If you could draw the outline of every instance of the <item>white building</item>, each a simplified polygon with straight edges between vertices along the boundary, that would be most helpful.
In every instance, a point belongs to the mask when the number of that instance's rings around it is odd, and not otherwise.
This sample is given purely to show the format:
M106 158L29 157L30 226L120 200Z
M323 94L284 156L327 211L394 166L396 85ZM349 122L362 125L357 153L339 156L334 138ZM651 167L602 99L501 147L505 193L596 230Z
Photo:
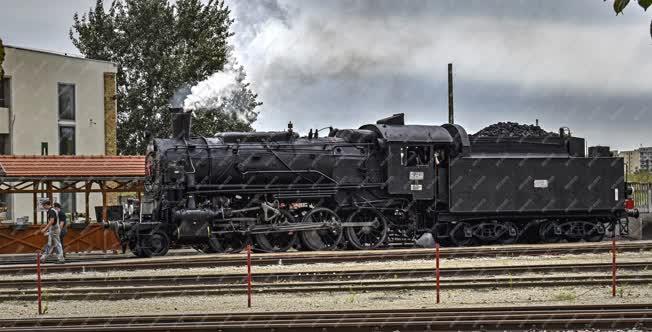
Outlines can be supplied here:
M115 154L115 147L108 145L105 137L115 134L115 75L117 68L115 64L109 62L94 60L52 52L5 45L5 59L3 65L5 75L0 86L0 154L29 155L94 155ZM6 205L8 219L32 215L32 197L28 194L15 194L0 198ZM75 211L84 212L83 194L63 194L55 196L68 212ZM101 205L101 196L94 193L91 197L91 206ZM105 117L110 120L105 125Z
M652 147L642 147L638 149L640 156L640 166L641 170L650 171L652 171Z
M639 150L633 150L629 151L620 151L617 156L624 159L625 172L630 174L635 173L641 170L641 156Z

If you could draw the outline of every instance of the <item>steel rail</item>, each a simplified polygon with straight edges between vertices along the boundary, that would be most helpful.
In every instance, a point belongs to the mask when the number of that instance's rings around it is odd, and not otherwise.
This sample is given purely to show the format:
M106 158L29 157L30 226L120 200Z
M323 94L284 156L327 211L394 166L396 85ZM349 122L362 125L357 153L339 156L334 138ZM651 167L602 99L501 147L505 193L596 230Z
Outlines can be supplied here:
M155 284L182 285L243 283L246 279L246 273L223 273L203 274L169 275L86 277L45 278L42 282L43 287L54 287L58 288L75 287L108 286L143 286ZM252 275L253 281L259 283L311 281L356 280L410 278L428 278L434 276L434 268L420 267L418 268L404 268L361 270L336 270L281 272L257 272ZM544 264L501 266L445 267L440 270L440 275L445 278L466 276L470 280L481 281L489 276L510 275L514 276L525 273L596 272L607 272L611 270L611 263L567 263L563 264ZM14 288L19 289L26 289L33 288L34 281L30 279L5 279L0 281L0 289ZM621 262L618 267L620 271L652 271L652 262L646 261L639 262Z
M240 266L245 264L246 254L210 254L206 255L171 257L159 257L144 259L132 258L112 261L84 262L77 262L60 265L46 264L42 268L45 273L52 272L68 272L151 269L232 266ZM352 251L300 252L272 253L259 253L252 256L252 264L257 265L262 265L322 263L357 262L367 262L397 260L434 259L434 249L391 249L389 250ZM441 250L441 258L510 257L528 255L534 256L597 253L608 253L611 249L609 242L596 243L536 245L487 246L479 247L445 248ZM630 242L618 244L618 252L636 252L652 250L652 241ZM28 264L4 265L0 266L0 273L9 274L24 274L33 272L33 263Z
M506 307L464 307L440 309L403 309L381 310L282 312L193 314L88 317L68 317L29 319L10 319L0 320L0 327L4 332L13 331L151 331L168 330L199 331L210 330L233 331L312 331L317 328L326 331L349 331L353 329L364 331L416 331L441 329L450 330L506 330L602 328L608 329L625 328L645 328L652 324L652 304L621 304L617 305L528 306Z
M214 295L240 294L246 291L244 283L206 283L202 282L181 285L167 284L133 285L128 282L120 286L110 285L97 287L59 288L45 288L44 292L49 300L77 300L100 299L109 300L187 296L200 295L205 296ZM435 288L432 272L430 278L416 278L412 277L377 280L364 279L360 280L339 280L335 281L327 280L293 282L257 283L253 286L257 293L302 293L380 291L419 290L431 290ZM526 287L600 286L611 284L610 275L567 275L565 276L491 277L483 278L446 278L441 283L441 288L446 289L513 288ZM34 300L37 295L35 289L1 289L0 294L0 301L27 301ZM619 277L619 285L651 284L652 280L652 274L641 274L637 275L623 275Z

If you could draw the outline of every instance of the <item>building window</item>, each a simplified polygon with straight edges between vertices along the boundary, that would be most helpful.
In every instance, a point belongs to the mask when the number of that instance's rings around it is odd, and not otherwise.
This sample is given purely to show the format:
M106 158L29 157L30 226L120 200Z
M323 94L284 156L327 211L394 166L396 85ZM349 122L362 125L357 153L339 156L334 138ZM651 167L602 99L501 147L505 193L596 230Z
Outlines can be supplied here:
M59 126L59 155L75 155L75 126Z
M11 154L10 147L11 147L9 134L0 134L0 155L9 155Z
M9 91L10 87L10 82L9 78L3 78L5 79L0 78L0 107L4 108L8 108L10 103L9 97L10 97Z
M11 206L11 194L0 194L0 221L7 220L11 220L12 216L10 208ZM0 134L0 154L7 155L11 154L10 147L9 134Z
M60 83L58 86L59 113L59 120L75 121L75 84L64 84Z

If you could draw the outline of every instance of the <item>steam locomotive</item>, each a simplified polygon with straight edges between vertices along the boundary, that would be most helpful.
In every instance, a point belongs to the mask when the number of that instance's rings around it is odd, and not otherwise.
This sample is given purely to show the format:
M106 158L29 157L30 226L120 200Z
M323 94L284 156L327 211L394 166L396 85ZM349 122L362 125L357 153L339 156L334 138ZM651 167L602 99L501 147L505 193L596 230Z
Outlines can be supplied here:
M460 246L490 243L581 241L600 241L610 226L635 214L624 178L623 159L611 157L608 151L585 157L584 139L572 136L567 128L561 128L559 134L542 137L494 138L469 136L460 125L406 125L402 113L353 129L327 128L329 132L322 137L319 129L301 138L289 124L285 132L225 132L212 137L191 136L191 114L173 108L173 138L153 139L147 151L145 191L138 220L119 224L121 238L138 257L163 256L172 245L190 245L204 252L237 252L250 242L257 251L282 252L294 247L300 250L330 250L338 248L371 249L398 242L412 242L424 236L431 236L442 244Z

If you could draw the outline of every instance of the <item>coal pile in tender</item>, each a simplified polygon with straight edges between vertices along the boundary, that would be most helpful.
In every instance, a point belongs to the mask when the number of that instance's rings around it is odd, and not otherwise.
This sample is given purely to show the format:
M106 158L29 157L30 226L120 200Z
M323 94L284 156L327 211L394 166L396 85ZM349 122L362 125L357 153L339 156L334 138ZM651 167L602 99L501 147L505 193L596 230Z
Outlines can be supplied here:
M558 134L553 132L548 132L536 125L521 124L513 122L500 122L486 127L479 131L474 135L477 137L520 137L539 136L537 137L546 136L558 136Z

